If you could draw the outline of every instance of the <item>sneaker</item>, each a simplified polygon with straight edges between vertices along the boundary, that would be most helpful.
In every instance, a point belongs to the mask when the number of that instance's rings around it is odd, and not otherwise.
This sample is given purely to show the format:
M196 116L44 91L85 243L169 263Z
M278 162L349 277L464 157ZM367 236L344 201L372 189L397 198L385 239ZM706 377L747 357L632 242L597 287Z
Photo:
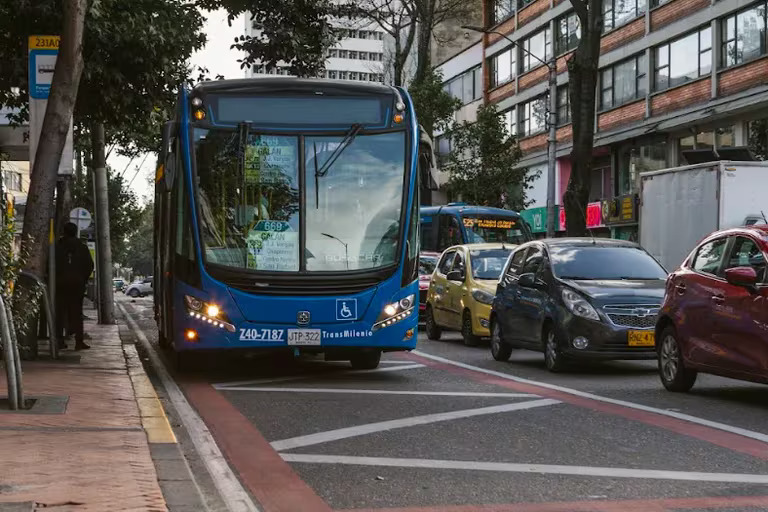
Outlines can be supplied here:
M87 344L83 342L77 342L75 346L75 350L79 350L90 349L91 347Z

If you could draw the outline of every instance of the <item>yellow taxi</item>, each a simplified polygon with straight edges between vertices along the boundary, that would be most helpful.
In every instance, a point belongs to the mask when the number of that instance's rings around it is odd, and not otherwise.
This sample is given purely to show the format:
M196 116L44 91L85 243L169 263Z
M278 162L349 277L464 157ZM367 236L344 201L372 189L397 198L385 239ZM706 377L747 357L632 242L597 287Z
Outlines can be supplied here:
M490 337L489 322L492 302L495 296L497 284L509 255L516 245L500 243L483 243L458 245L450 247L443 252L433 273L426 299L425 316L425 329L429 340L439 340L443 330L461 331L465 345L472 346L478 345L482 337Z

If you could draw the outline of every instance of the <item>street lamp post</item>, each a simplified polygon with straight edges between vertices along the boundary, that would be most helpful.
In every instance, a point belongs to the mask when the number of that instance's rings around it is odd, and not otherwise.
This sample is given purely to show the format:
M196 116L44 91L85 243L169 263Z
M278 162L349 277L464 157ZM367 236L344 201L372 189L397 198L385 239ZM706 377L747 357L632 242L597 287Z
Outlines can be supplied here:
M547 109L547 120L549 132L548 137L548 172L547 195L547 237L552 239L555 235L555 201L556 159L557 94L557 75L556 60L554 55L546 62L526 49L517 45L518 44L503 33L476 26L465 25L461 28L486 34L496 34L507 40L513 48L518 47L524 52L548 68L549 94Z

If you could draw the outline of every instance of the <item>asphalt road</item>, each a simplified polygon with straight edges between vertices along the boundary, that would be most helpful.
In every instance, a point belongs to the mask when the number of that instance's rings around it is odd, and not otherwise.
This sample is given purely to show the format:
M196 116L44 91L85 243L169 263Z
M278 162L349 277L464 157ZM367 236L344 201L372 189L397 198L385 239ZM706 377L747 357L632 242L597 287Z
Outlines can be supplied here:
M207 425L239 480L263 510L359 510L392 509L415 511L649 511L679 510L768 511L768 387L702 375L690 394L673 394L662 389L653 362L617 362L580 366L560 375L546 372L542 354L516 350L508 363L493 362L488 347L463 347L457 335L446 335L447 341L431 342L421 335L417 351L409 354L387 354L378 370L355 373L346 363L311 360L213 358L198 372L173 377ZM185 443L185 425L174 422L201 487L208 495L210 510L226 510L191 443ZM151 298L120 299L151 343L158 338L151 317Z

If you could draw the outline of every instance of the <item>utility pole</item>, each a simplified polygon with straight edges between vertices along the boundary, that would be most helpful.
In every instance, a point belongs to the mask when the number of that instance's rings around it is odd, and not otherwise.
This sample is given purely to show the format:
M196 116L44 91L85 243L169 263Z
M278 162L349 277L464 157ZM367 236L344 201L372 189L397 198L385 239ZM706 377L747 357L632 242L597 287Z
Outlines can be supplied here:
M112 262L109 219L108 186L106 165L104 123L94 122L91 128L92 161L95 195L97 281L99 304L99 321L103 324L114 324L114 319L112 275Z

